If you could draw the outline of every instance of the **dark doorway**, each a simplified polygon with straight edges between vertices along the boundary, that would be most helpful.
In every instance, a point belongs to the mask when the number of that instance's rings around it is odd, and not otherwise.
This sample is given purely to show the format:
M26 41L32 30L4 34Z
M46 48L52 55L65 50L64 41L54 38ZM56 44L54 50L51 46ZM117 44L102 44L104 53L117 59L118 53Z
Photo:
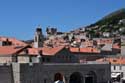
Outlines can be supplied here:
M85 83L96 83L97 81L97 77L95 73L96 72L90 71L89 73L85 75Z
M73 73L70 77L69 83L83 83L83 77L81 73L77 72Z

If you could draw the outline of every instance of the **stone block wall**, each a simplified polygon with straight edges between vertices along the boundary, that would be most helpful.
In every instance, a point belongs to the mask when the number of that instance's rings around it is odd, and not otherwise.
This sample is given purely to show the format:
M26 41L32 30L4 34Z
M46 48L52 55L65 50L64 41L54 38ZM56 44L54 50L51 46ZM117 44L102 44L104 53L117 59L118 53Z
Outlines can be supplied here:
M96 76L97 80L96 78L96 83L107 83L110 79L111 72L110 69L110 64L92 64L94 63L87 64L71 63L72 64L68 63L70 64L20 64L20 83L53 83L54 81L54 77L56 73L61 73L62 75L65 79L66 83L69 83L70 77L73 73L78 72L82 74L83 78L83 83L85 83L85 78L88 73L92 71L95 72Z
M4 64L0 63L0 83L13 83L13 78L12 69L12 65L10 64Z
M110 79L111 74L110 65L109 63L99 63L90 62L86 63L53 63L49 64L49 63L44 64L38 63L20 63L4 64L0 64L0 83L52 83L54 82L54 78L57 73L60 73L63 77L64 82L66 83L70 83L71 75L73 75L73 73L79 73L81 74L81 78L83 82L84 83L85 83L85 78L91 73L89 72L94 72L95 79L96 77L96 82L94 83L107 83Z

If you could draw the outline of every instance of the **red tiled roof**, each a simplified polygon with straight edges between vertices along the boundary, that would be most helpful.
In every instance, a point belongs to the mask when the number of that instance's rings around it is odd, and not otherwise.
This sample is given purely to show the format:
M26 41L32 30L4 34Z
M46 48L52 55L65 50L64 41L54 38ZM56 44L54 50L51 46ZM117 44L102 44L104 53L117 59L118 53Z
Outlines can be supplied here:
M40 51L41 52L43 52L40 54L44 55L53 56L64 48L64 46L59 46L61 47L55 47L51 48L53 47L49 47L37 48L28 48L28 53L31 55L38 55Z
M86 53L100 53L100 51L96 48L89 47L83 48L75 48L71 47L70 50L71 52L75 52Z
M0 55L11 55L15 53L21 49L22 49L22 47L10 46L0 46Z
M79 52L79 48L76 48L70 47L70 51L73 52Z
M33 55L38 55L39 53L40 47L39 49L37 48L28 48L28 54Z
M102 62L107 61L111 63L112 64L125 64L125 57L118 57L114 58L106 58L98 59L95 61Z
M54 55L60 51L64 48L64 46L60 46L60 47L49 48L43 47L42 50L42 54L45 55Z

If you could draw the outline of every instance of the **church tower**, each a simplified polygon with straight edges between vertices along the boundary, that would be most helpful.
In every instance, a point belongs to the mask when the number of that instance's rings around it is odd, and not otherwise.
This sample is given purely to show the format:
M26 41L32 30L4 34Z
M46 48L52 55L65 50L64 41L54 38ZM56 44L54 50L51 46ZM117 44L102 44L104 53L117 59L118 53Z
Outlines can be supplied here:
M43 43L44 39L42 32L42 30L40 26L39 25L36 29L35 35L34 38L34 47L37 48L43 47Z

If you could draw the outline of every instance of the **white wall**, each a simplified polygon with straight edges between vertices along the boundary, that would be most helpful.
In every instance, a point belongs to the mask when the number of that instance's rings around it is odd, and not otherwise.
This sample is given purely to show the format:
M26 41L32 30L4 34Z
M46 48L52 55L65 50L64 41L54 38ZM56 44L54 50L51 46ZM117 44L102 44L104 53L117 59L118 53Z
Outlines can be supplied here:
M12 57L10 56L3 56L5 57L1 56L0 57L0 63L8 63L12 62Z

